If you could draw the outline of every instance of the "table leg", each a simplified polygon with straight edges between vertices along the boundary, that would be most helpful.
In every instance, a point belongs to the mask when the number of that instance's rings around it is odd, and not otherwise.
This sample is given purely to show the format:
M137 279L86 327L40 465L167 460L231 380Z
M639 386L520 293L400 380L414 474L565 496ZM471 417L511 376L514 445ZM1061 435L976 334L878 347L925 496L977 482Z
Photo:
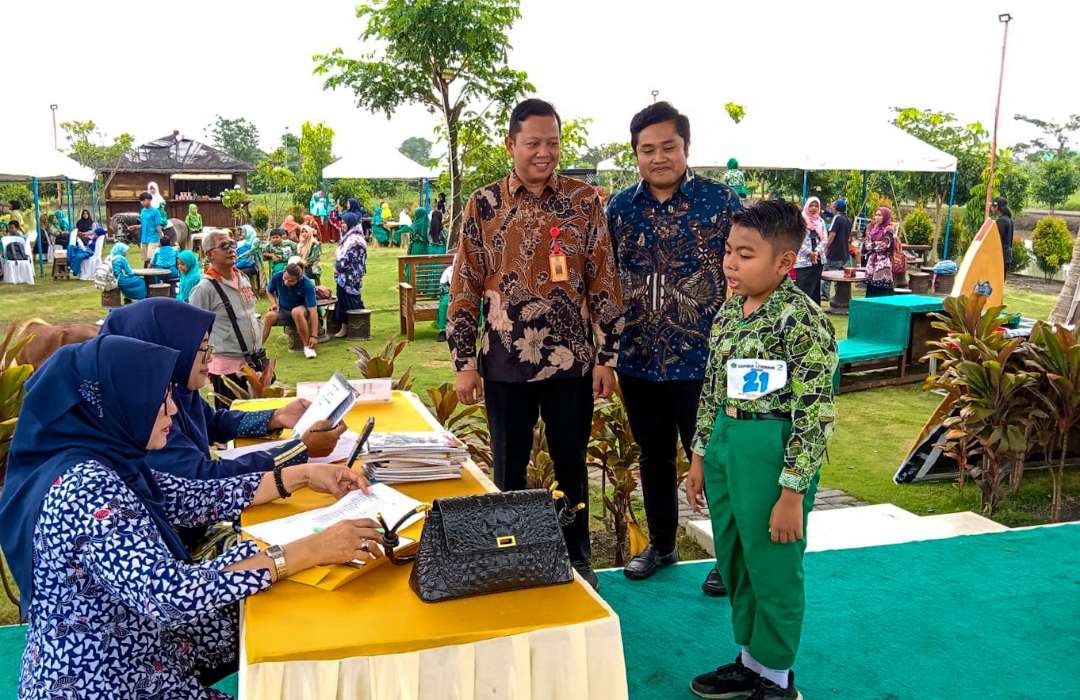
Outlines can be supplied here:
M851 296L851 282L840 282L838 281L833 283L835 288L834 294L830 300L829 312L835 314L846 315L849 311Z

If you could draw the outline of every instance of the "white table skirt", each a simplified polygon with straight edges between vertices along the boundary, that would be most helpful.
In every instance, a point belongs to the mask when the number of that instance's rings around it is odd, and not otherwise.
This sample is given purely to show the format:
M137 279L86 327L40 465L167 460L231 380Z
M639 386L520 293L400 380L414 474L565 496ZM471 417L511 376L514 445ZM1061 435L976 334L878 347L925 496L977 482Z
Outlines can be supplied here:
M607 618L563 627L540 629L521 634L476 642L404 653L326 661L267 662L241 666L239 676L240 698L248 700L481 700L625 700L628 695L619 620L614 614ZM247 658L242 643L241 660Z

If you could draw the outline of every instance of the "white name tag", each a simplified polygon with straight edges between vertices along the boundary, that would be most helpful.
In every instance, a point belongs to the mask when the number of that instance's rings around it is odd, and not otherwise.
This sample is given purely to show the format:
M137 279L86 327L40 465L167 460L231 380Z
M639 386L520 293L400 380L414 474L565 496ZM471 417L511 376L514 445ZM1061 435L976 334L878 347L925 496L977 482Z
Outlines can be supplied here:
M727 396L734 399L747 400L754 400L786 386L788 380L787 363L781 360L732 359L727 362Z

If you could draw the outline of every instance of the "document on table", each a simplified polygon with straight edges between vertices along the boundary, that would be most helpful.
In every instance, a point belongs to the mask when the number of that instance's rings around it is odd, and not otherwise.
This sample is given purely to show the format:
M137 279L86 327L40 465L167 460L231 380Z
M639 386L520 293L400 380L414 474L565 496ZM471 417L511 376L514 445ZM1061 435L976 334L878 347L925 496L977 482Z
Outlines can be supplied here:
M346 415L356 402L358 393L340 373L335 372L329 381L324 383L306 411L297 422L293 429L294 436L300 436L309 429L311 425L320 420L329 420L334 426Z
M357 403L361 404L368 403L387 403L392 401L392 378L376 378L371 379L348 380L348 382L357 393ZM299 382L296 387L296 396L311 401L315 399L326 382Z
M340 437L333 451L328 456L316 458L310 456L308 460L322 463L330 463L346 461L350 456L359 438L357 433L347 430ZM216 450L217 456L222 459L236 459L244 455L254 452L263 451L282 446L291 440L278 440L276 441L266 441L251 445L220 450Z
M244 527L246 533L269 544L284 545L320 531L340 521L365 518L375 519L380 512L389 526L393 526L397 520L421 503L384 484L376 483L371 486L369 495L359 491L352 491L332 505L282 518ZM421 512L409 518L400 530L424 518Z

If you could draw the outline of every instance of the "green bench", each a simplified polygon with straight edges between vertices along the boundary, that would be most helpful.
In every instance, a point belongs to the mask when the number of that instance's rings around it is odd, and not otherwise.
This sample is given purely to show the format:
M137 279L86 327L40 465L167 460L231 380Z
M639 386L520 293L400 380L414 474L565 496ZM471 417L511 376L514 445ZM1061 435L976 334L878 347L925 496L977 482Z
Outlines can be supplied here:
M870 384L860 383L845 387L841 387L841 377L844 371L858 371L895 366L898 375L887 383L904 383L907 379L909 363L918 360L922 353L922 348L911 349L913 316L942 310L942 300L938 297L910 294L882 297L858 298L850 300L848 337L838 343L839 362L834 377L834 388L837 392L869 388Z

